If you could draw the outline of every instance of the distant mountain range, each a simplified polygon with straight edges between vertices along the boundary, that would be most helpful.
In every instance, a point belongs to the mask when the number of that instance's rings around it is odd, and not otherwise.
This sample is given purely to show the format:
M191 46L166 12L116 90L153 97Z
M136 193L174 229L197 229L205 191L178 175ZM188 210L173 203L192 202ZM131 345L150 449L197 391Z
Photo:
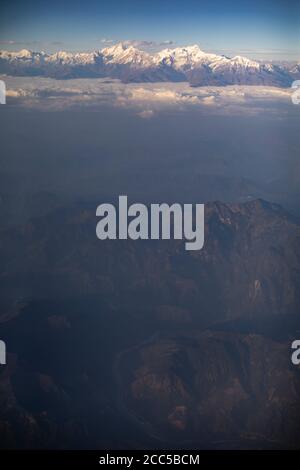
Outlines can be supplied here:
M244 85L264 85L282 87L287 87L291 85L292 81L300 77L300 66L296 64L289 66L258 62L241 56L236 56L232 58L202 51L198 45L165 49L157 53L151 54L126 43L119 43L113 46L97 51L85 53L81 52L75 53L61 51L53 54L48 54L44 52L33 52L26 49L16 52L0 51L0 73L21 76L41 76L52 77L57 79L106 77L119 79L124 82L142 82L187 81L193 86L199 86L212 85L219 86L239 84Z

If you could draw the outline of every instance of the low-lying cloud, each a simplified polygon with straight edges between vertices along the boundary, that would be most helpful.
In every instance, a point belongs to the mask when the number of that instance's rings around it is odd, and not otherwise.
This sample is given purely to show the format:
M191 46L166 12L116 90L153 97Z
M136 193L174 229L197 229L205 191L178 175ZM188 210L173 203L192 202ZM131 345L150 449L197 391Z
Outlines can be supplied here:
M111 106L129 108L142 118L150 118L165 110L173 110L182 111L192 108L203 108L206 112L229 113L254 113L263 110L271 110L279 104L291 105L291 90L264 86L230 86L222 87L210 86L195 88L190 87L187 83L173 83L165 82L161 83L123 84L119 80L97 79L75 79L66 81L37 77L20 77L0 76L6 82L7 92L7 104L47 110L59 110L71 108Z

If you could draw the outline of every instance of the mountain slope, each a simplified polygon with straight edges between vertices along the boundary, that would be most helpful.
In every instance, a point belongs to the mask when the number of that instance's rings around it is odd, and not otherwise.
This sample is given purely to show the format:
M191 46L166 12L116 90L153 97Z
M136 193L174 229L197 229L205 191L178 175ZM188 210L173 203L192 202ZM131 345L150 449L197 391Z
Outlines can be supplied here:
M154 339L148 343L128 350L121 354L117 364L120 387L122 391L123 405L129 414L140 423L141 429L146 429L149 434L163 440L166 436L178 445L193 448L210 445L218 449L227 448L266 448L299 447L300 428L298 419L300 415L300 403L299 399L300 381L297 370L289 365L289 341L279 342L260 335L209 331L202 332L195 331Z

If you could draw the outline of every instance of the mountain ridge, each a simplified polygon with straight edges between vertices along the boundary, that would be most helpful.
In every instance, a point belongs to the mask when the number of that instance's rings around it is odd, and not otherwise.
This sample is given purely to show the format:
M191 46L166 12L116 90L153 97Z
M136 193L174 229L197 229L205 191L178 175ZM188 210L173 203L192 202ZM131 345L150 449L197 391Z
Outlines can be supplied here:
M259 85L267 85L287 88L298 75L298 68L283 66L260 62L240 56L229 57L205 52L196 44L190 46L171 48L167 48L152 54L124 42L121 42L112 46L91 52L71 52L61 51L51 54L44 52L34 52L24 48L18 52L0 51L0 72L12 75L27 76L36 75L62 79L86 77L107 77L119 79L123 82L152 82L175 81L187 81L193 86L215 85L219 86L236 84Z

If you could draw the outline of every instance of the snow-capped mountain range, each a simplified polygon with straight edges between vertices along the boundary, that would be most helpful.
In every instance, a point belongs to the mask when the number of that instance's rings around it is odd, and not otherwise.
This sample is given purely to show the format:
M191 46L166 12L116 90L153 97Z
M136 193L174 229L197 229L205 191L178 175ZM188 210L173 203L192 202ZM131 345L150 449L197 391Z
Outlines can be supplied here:
M34 75L51 77L59 79L90 77L103 77L116 78L126 82L188 81L192 86L241 84L246 85L266 85L282 87L290 86L293 80L300 78L299 65L291 67L262 63L239 56L231 58L202 51L198 45L165 49L159 52L152 54L125 43L119 43L101 50L87 53L74 53L61 51L56 53L34 52L24 49L18 52L0 51L0 73L23 76Z

